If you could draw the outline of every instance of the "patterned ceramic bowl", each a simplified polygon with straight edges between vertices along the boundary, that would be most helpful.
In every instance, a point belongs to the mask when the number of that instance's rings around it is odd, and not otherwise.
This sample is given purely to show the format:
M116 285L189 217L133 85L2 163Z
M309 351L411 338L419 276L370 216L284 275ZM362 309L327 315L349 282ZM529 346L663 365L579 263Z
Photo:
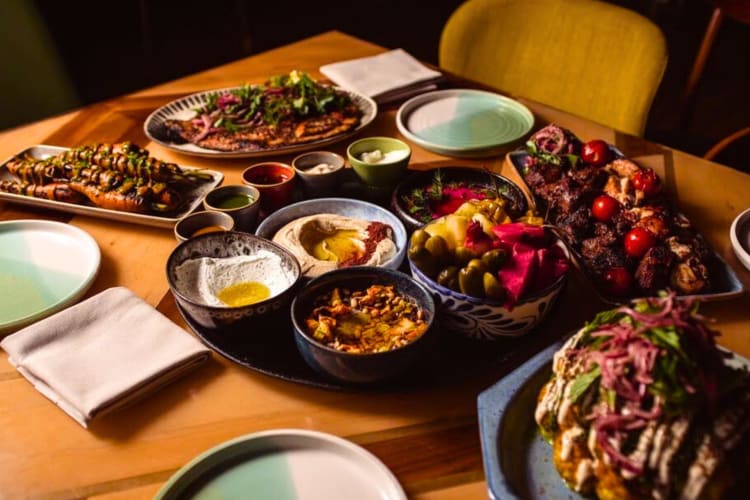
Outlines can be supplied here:
M248 233L231 231L222 233L211 233L187 240L176 247L167 260L166 271L170 289L183 313L202 326L211 329L222 329L230 326L240 327L263 315L278 311L287 305L300 282L301 272L296 258L282 247L268 240ZM212 305L211 289L217 288L210 282L220 279L232 285L232 279L245 281L256 280L267 284L271 291L270 297L255 303L240 306ZM208 267L215 266L216 260L209 264L199 259L203 258L224 259L233 267L216 268L218 272L209 272ZM268 259L268 264L258 263L248 263L250 259L239 260L230 258L243 256L248 257L258 256L262 252ZM184 265L189 261L197 270L199 265L205 267L194 272Z
M519 301L512 309L508 309L500 302L485 298L469 296L441 285L423 273L409 260L411 272L416 281L424 285L435 297L441 327L449 331L455 331L472 338L483 340L495 340L500 338L518 336L528 333L544 319L556 301L567 280L567 273L562 275L548 287Z

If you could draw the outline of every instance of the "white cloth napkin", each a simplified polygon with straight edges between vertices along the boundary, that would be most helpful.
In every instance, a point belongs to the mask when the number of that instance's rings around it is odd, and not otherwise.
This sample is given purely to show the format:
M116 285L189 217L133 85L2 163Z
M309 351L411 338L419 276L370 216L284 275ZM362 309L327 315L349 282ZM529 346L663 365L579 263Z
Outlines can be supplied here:
M320 67L320 71L328 78L341 87L355 91L373 98L380 104L437 88L436 81L441 78L442 74L425 66L412 56L400 48L374 56L333 63Z
M125 287L117 287L108 289L90 298L6 337L0 345L8 354L10 362L43 394L61 408L85 428L92 418L125 406L165 385L208 359L210 352L197 340Z

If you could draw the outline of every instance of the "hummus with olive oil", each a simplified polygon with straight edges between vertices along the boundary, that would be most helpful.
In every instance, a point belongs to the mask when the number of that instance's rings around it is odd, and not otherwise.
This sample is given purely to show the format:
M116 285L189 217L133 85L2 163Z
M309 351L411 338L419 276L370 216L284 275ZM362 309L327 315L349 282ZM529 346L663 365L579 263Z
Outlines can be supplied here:
M336 214L317 214L297 219L286 224L273 237L273 241L288 249L298 260L304 277L315 277L337 268L355 265L364 265L377 266L382 265L396 255L397 251L392 229L383 223L351 218Z

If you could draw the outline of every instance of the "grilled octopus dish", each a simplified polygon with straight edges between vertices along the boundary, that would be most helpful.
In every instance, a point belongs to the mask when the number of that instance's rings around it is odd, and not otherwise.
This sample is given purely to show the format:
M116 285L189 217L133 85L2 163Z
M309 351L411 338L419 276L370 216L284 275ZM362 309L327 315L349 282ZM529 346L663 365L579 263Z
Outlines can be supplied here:
M737 484L750 469L750 376L746 369L731 368L726 362L728 354L715 345L716 332L708 328L692 302L678 299L672 294L635 301L633 305L601 313L589 324L568 340L554 356L552 377L540 392L534 417L544 436L552 443L554 463L563 480L574 490L587 495L595 493L601 499L670 498L693 499L734 498L738 490Z

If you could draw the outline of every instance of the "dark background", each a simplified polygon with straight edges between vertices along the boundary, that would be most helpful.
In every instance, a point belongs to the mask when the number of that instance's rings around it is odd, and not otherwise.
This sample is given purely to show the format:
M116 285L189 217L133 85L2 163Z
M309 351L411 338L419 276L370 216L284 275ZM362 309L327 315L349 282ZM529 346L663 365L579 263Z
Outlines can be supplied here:
M371 0L367 2L332 0L317 2L308 1L204 0L114 0L110 1L4 0L0 3L0 58L3 73L0 129L8 128L190 74L328 30L336 29L390 48L401 47L423 60L435 64L441 28L462 0ZM712 11L708 0L610 0L646 15L661 27L667 38L670 56L669 65L651 110L645 137L699 155L721 138L750 123L750 26L726 18L718 34L696 95L694 112L687 126L680 126L680 97ZM750 145L748 138L719 157L719 161L750 173L750 156L745 152Z

